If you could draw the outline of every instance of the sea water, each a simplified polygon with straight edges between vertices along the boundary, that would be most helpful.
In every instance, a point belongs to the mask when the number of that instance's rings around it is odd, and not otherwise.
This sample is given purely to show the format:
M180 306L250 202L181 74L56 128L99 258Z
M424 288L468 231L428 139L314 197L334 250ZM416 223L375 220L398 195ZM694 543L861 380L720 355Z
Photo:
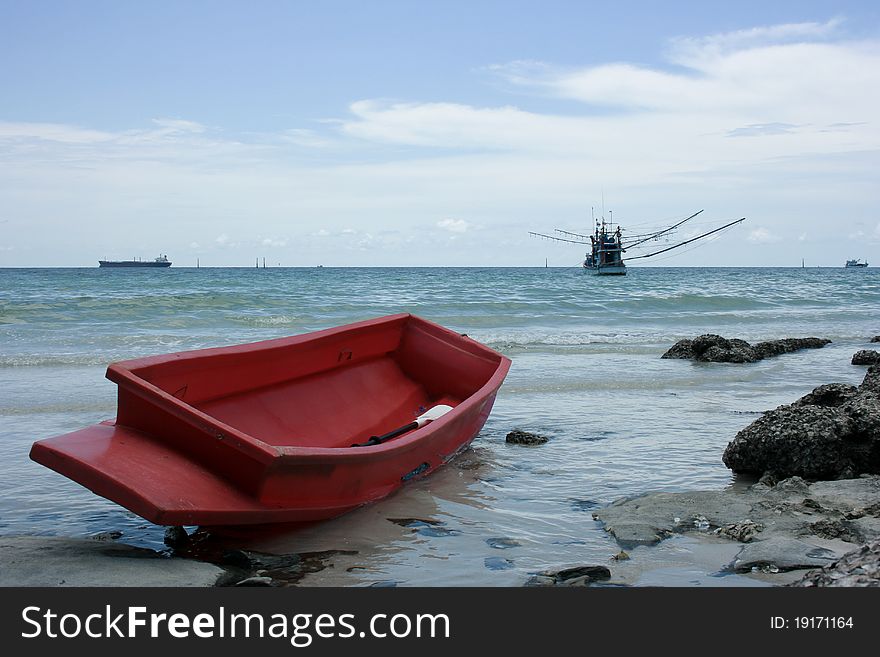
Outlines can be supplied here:
M876 269L631 268L626 277L598 277L577 268L174 268L166 269L0 269L0 535L88 536L117 530L129 544L165 551L163 530L27 458L32 441L91 425L115 416L115 386L103 377L109 362L148 355L241 343L301 333L394 313L411 312L467 335L509 356L513 364L486 425L467 451L429 477L412 482L387 499L336 519L307 527L257 528L209 538L226 546L275 553L326 552L325 569L303 579L302 584L515 586L534 573L571 565L605 563L620 549L591 512L617 499L656 490L720 489L743 484L720 461L726 444L763 411L792 401L824 382L860 383L866 369L850 364L851 356L880 331L880 274ZM832 339L831 345L749 364L709 364L659 358L676 340L707 333L753 341L810 336ZM663 547L630 551L648 570L652 561L670 560L634 583L676 585L735 585L743 578L719 576L718 567L683 566L694 544L673 538ZM545 435L550 442L534 448L507 444L504 436L515 427Z

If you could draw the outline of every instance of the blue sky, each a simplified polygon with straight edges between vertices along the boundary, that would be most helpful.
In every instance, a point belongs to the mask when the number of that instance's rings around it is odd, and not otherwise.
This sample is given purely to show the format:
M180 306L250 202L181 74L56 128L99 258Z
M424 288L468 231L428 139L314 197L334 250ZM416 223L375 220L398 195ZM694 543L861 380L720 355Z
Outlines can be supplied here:
M543 265L578 265L582 249L533 239L527 231L589 230L591 207L604 206L634 232L703 210L707 227L745 215L746 223L693 251L645 264L680 265L842 265L846 258L874 259L880 245L880 128L880 9L872 2L613 3L563 2L13 2L0 4L0 266L94 266L98 258L150 257L167 252L176 265L250 265L258 257L284 265Z

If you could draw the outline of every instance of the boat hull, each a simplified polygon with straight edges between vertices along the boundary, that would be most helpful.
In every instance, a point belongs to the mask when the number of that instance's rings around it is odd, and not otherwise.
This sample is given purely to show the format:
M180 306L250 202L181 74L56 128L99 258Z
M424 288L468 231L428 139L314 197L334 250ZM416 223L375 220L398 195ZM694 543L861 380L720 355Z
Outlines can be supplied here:
M170 267L173 263L166 261L157 262L153 261L99 261L99 268L165 268Z
M117 419L33 444L30 457L156 524L212 526L307 521L329 518L387 496L399 487L440 467L473 440L485 423L510 364L506 357L464 336L411 315L398 315L319 332L253 344L154 357L110 365L107 376L120 386ZM429 424L385 443L364 447L351 446L409 422L427 407L444 402L454 409Z
M593 274L603 276L619 276L626 275L626 265L609 265L605 266L595 267L591 270Z

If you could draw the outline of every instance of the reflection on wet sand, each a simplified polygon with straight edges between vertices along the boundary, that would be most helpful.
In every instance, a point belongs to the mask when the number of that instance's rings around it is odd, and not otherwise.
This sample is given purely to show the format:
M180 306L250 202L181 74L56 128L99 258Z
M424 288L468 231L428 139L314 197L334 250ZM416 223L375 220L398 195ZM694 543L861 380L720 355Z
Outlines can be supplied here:
M416 585L424 583L425 571L419 568L423 559L445 560L457 553L448 547L448 539L463 537L492 500L479 485L480 477L492 468L484 459L487 450L468 449L427 478L415 481L380 502L368 505L335 519L316 523L215 529L201 528L192 535L190 544L178 553L220 563L228 568L239 569L245 574L273 577L276 584L360 586L399 584Z

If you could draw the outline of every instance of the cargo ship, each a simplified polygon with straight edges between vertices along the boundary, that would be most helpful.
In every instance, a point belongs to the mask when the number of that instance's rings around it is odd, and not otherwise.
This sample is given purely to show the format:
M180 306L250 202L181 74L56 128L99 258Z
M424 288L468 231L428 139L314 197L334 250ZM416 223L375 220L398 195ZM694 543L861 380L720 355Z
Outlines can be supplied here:
M147 267L148 268L164 268L169 267L173 264L168 259L167 255L161 255L153 260L141 260L137 259L121 261L117 261L99 260L99 267L114 268Z

